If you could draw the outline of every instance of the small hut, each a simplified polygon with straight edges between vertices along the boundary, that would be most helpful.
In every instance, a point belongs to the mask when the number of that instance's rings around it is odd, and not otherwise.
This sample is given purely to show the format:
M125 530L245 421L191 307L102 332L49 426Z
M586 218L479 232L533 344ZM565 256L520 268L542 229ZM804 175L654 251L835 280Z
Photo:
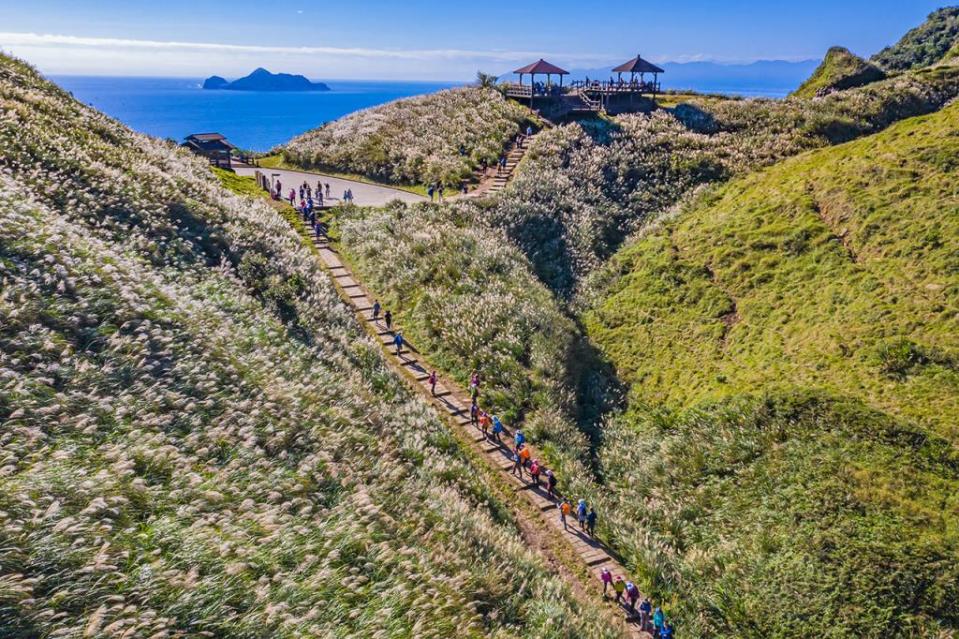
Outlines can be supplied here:
M621 65L614 68L613 72L617 73L621 84L622 82L622 76L625 72L630 74L630 85L636 84L636 74L640 76L639 86L642 88L647 88L654 94L659 92L659 88L658 75L665 72L663 69L642 58L641 54ZM653 74L653 82L647 85L645 81L645 73Z
M236 147L229 142L221 133L201 133L187 136L181 146L190 150L194 153L207 158L212 165L222 168L231 168L231 156Z

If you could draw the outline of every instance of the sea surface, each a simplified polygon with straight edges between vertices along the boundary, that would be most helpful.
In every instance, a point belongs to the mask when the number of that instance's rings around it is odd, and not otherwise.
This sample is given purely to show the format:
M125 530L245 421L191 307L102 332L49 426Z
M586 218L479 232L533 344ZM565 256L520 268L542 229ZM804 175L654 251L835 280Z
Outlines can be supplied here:
M202 79L65 76L51 76L52 80L80 100L117 119L135 130L155 136L180 141L189 134L203 132L219 132L243 150L266 151L298 134L358 110L402 98L457 86L453 83L319 80L330 85L330 92L279 93L275 92L214 91L201 89Z

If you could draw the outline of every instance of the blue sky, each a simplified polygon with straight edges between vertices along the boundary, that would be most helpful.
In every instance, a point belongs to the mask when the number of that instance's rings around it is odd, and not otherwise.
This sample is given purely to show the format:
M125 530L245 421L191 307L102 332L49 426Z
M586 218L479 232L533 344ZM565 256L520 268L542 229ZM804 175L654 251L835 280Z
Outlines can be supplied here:
M819 58L830 45L840 44L866 56L889 44L942 4L944 0L684 0L680 2L621 0L586 2L579 0L484 0L480 2L409 0L256 0L99 0L0 0L0 49L27 59L45 72L109 75L152 75L198 77L216 73L229 77L244 74L257 65L322 78L467 79L478 69L502 73L542 55L565 67L586 68L622 61L638 53L656 61L791 59Z

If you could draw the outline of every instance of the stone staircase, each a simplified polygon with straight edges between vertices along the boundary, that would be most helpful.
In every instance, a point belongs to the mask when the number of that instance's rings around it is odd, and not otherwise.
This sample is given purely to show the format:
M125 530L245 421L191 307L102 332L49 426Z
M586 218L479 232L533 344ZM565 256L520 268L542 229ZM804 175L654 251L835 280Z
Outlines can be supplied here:
M488 169L487 175L477 174L480 183L478 187L464 196L466 198L492 197L503 191L512 179L518 165L525 155L530 145L538 134L537 132L520 144L517 140L506 154L506 165L504 169Z
M567 527L559 520L557 499L548 495L545 487L534 486L527 473L513 474L514 465L510 448L512 433L508 427L500 443L484 435L471 423L469 414L470 400L465 390L445 379L437 384L435 395L431 392L428 379L431 368L417 349L407 342L398 354L392 344L395 333L385 327L382 319L376 320L372 317L373 296L345 264L321 227L320 233L311 238L322 263L331 276L342 299L348 304L368 333L381 344L388 364L397 371L444 415L489 467L502 475L513 492L528 502L531 512L528 516L539 520L541 525L563 543L578 561L584 574L589 576L588 589L598 598L600 572L605 568L628 579L627 572L603 542L580 531L573 513ZM636 614L625 606L609 600L608 605L620 615L626 635L637 639L651 639L649 632L639 626ZM516 148L511 152L513 163L498 184L500 191L525 153L526 148Z

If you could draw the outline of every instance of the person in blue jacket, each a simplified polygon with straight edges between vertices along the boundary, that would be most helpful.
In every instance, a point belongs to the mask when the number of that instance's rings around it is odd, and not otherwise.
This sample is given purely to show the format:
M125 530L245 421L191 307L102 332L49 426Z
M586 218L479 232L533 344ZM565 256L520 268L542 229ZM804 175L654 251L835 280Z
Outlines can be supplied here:
M404 340L402 332L397 332L395 336L393 341L396 348L396 355L399 356L404 344Z
M662 628L663 628L665 621L665 616L661 608L658 605L655 609L653 616L654 637L658 637Z

